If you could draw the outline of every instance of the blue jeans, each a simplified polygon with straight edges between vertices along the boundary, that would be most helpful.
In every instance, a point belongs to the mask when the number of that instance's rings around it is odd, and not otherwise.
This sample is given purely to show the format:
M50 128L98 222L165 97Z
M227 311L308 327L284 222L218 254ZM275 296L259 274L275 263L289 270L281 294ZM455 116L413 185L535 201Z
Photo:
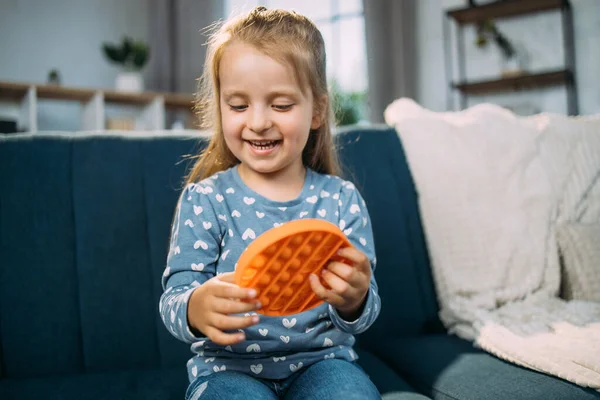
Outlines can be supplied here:
M257 399L274 400L283 399L287 400L316 399L359 399L364 400L381 399L379 392L364 371L356 364L343 360L332 359L321 361L293 374L289 378L280 380L271 380L255 378L239 372L227 371L215 373L205 377L199 377L189 387L186 394L186 400L196 400L200 399L213 400L239 400Z

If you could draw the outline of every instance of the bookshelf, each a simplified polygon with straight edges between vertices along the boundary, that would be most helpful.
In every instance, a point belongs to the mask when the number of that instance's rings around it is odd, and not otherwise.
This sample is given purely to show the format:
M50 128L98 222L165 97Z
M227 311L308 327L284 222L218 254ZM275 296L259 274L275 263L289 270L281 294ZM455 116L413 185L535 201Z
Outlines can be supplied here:
M106 120L105 109L106 105L134 106L137 110L136 123L136 129L149 130L160 130L165 129L165 114L167 110L176 110L192 112L194 96L184 94L153 92L131 93L119 92L111 90L67 87L61 86L0 81L0 101L16 104L19 108L19 127L29 132L34 132L38 130L38 100L44 99L49 100L77 102L81 104L81 130L106 130Z
M458 93L461 108L465 108L468 96L488 94L503 92L512 92L561 85L566 87L568 113L573 116L578 114L577 90L575 82L575 57L572 9L569 0L501 0L474 7L454 9L447 11L444 25L446 38L445 43L446 73L451 81L450 86L453 91ZM466 25L479 23L488 20L498 20L520 16L530 15L543 12L557 12L561 12L561 19L564 39L562 45L565 50L564 68L548 71L525 72L519 75L502 77L481 81L469 81L465 75L464 43L462 30ZM451 43L451 23L455 23L456 55L458 67L458 77L454 76Z

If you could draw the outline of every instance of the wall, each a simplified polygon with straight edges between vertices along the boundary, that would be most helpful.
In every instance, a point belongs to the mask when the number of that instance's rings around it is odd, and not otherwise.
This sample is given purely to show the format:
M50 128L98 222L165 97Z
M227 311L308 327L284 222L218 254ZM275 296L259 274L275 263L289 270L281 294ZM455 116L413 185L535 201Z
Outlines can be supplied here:
M120 40L123 35L130 35L136 39L148 40L148 0L54 0L50 1L34 0L1 0L0 8L0 80L33 82L42 83L46 81L48 71L56 67L60 72L63 84L71 86L112 88L114 84L118 69L107 62L101 51L101 45L104 41L115 42ZM40 101L39 128L45 130L75 130L79 128L79 105L68 102Z
M417 56L418 80L417 99L424 107L437 111L448 110L448 83L444 63L444 49L443 22L445 10L466 6L466 0L419 0L417 12ZM579 109L580 114L600 113L600 81L597 73L600 60L600 0L571 0L573 10L576 60L576 82L578 87ZM528 70L535 71L557 68L561 68L564 62L560 16L557 12L515 18L498 22L498 27L526 56ZM469 105L481 102L491 102L526 110L566 113L566 94L563 87L554 87L526 92L476 97L470 100ZM495 45L484 49L475 48L474 41L475 33L473 29L467 29L464 36L466 53L467 79L482 79L498 75L500 71L501 57Z

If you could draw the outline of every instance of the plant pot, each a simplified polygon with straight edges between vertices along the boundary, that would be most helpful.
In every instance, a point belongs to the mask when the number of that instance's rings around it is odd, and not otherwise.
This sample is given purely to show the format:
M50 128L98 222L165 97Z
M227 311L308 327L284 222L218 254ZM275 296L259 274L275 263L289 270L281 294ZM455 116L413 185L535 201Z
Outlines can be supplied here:
M131 92L138 93L144 91L144 84L142 76L140 72L121 72L117 75L116 82L116 90L122 92Z
M524 60L521 54L517 53L510 57L506 57L506 56L502 58L501 73L502 77L512 77L521 75L525 73Z

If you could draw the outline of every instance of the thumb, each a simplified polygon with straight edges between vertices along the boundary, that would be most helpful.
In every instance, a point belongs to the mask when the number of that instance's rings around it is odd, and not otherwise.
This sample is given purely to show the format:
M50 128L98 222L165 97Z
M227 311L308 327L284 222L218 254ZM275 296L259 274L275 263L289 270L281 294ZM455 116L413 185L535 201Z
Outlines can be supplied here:
M228 272L226 273L225 273L218 275L218 279L224 282L235 284L234 276L235 278L235 272Z

